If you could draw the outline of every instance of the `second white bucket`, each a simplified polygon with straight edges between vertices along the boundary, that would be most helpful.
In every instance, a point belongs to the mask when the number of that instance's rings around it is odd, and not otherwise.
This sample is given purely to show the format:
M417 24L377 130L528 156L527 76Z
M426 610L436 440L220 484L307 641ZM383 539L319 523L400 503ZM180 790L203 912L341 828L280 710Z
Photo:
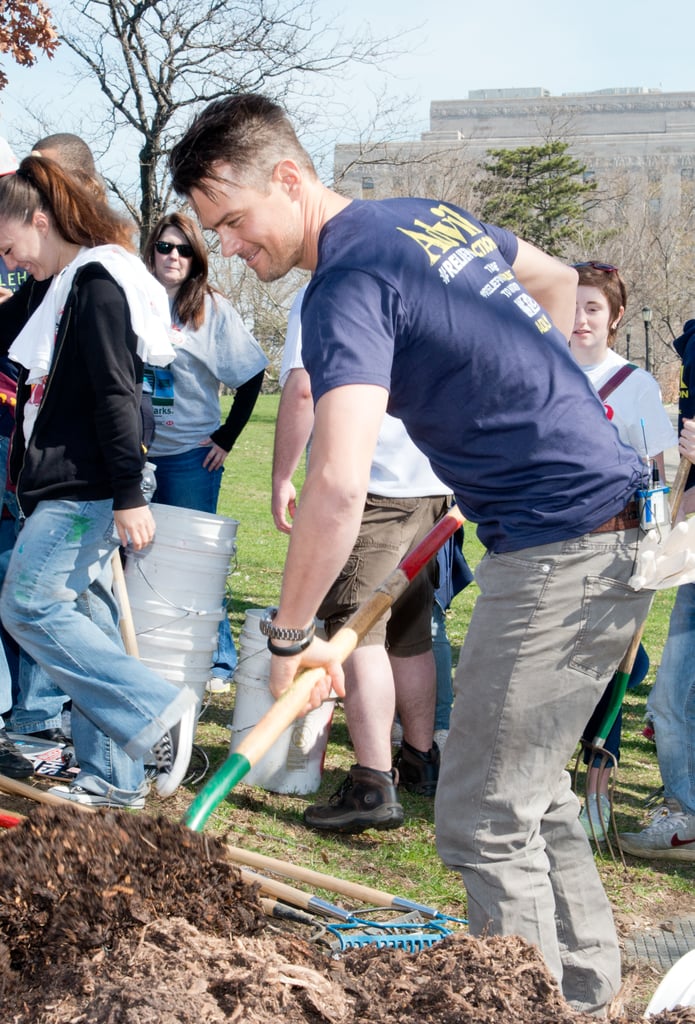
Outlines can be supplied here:
M330 699L287 728L264 756L249 771L242 781L276 793L311 794L319 789L334 704ZM259 625L264 609L248 609L240 639L239 660L234 676L236 690L231 732L230 753L234 753L246 734L253 728L275 702L269 688L270 656L265 638L260 631Z
M142 553L127 553L125 576L141 661L176 685L192 687L202 702L217 645L218 625L224 614L223 602L230 561L236 550L237 521L223 516L154 503L150 506L156 523L154 542Z

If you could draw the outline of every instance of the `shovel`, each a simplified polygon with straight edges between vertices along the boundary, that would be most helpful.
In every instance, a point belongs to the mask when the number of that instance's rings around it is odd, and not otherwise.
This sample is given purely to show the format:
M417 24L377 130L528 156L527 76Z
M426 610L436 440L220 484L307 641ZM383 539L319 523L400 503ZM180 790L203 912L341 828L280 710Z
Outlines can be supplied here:
M303 711L315 684L325 677L324 669L320 667L300 671L290 686L248 734L196 797L184 818L185 824L194 831L201 831L214 810L230 791L266 753L280 736ZM464 521L461 512L454 505L374 591L330 641L334 659L344 662L373 625L393 604L417 574Z

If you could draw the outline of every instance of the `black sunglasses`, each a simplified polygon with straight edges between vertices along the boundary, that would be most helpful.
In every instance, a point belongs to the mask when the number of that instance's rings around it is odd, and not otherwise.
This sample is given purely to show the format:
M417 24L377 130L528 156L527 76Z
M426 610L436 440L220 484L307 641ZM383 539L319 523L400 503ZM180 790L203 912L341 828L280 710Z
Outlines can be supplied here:
M579 268L588 267L608 273L618 272L618 268L616 266L604 263L593 261L582 262L573 264L573 268L577 269Z
M165 241L156 241L155 248L158 253L162 255L167 255L176 250L180 256L184 258L192 258L193 254L193 249L191 245L187 243L173 243Z

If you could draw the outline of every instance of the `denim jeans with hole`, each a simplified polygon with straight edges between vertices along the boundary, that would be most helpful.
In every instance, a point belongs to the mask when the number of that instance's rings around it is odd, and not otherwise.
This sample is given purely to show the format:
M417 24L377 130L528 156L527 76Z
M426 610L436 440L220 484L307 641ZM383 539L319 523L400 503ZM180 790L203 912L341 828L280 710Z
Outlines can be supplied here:
M117 542L114 538L112 501L42 501L26 521L12 553L0 599L0 616L6 629L72 701L72 735L80 772L77 782L95 792L113 792L125 798L146 790L142 757L197 699L192 689L177 687L125 653L117 627L113 598L104 583ZM94 620L86 611L95 601L105 604Z
M150 456L156 467L157 488L153 500L157 503L216 514L223 468L211 472L202 465L210 447L200 446L188 451L168 456ZM229 620L226 614L219 624L218 643L213 660L212 675L225 678L233 673L237 663L237 652L233 641Z

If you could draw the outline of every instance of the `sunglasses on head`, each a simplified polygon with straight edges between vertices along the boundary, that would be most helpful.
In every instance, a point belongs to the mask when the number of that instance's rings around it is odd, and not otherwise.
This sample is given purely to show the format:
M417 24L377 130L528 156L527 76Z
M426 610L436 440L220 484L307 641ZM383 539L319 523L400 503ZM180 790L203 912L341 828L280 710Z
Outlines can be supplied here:
M156 241L155 248L158 253L162 255L167 255L175 250L182 258L192 258L193 254L193 249L191 245L187 243L173 243L165 241Z
M588 267L608 273L618 272L618 268L615 266L610 264L593 261L582 262L573 264L573 268L577 269L579 268Z

